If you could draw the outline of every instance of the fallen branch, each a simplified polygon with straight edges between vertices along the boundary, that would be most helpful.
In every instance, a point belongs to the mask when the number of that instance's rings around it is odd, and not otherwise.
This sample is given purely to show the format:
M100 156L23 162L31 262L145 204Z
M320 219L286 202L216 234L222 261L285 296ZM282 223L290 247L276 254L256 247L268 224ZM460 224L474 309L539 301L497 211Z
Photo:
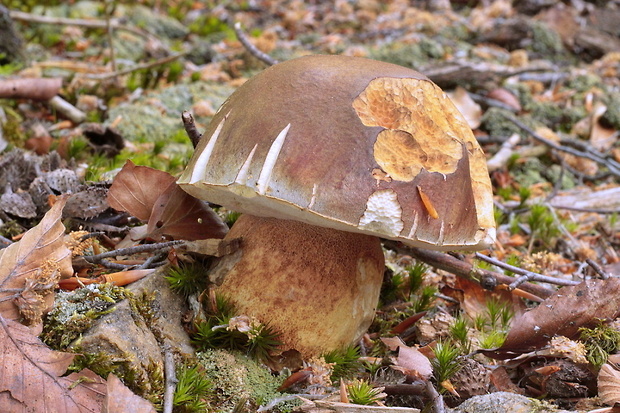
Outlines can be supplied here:
M129 74L136 71L150 68L168 63L186 55L189 52L180 52L157 60L140 64L121 70L113 72L109 72L100 74L84 74L83 77L88 79L95 80L104 80L115 77L124 75Z
M106 29L109 27L119 30L127 31L145 38L154 38L155 36L144 30L120 24L117 19L111 19L109 23L105 20L85 19L79 19L45 16L32 14L14 10L10 10L10 17L14 20L36 23L58 25L79 26L81 27Z
M510 283L509 288L512 290L518 287L526 281L533 281L549 283L554 285L569 286L581 284L579 281L567 280L547 276L526 270L503 262L480 253L476 253L475 257L496 266L520 275L517 279Z
M492 271L473 267L473 265L469 263L442 252L433 251L406 246L404 244L393 241L385 241L384 245L388 248L407 254L436 268L443 270L472 281L480 283L481 279L488 278L492 283L510 285L516 279L507 275ZM554 291L543 286L525 282L520 288L522 290L544 299L552 295Z
M510 121L533 137L536 140L555 150L571 154L578 157L582 157L593 161L603 165L608 169L611 174L620 177L620 163L606 156L600 152L590 147L584 147L581 149L577 149L571 146L563 145L557 143L545 138L523 123L515 118L504 114L501 115L505 118Z
M0 80L0 98L10 98L15 99L22 98L40 101L47 101L57 95L62 85L62 78L20 78L18 79L14 79Z

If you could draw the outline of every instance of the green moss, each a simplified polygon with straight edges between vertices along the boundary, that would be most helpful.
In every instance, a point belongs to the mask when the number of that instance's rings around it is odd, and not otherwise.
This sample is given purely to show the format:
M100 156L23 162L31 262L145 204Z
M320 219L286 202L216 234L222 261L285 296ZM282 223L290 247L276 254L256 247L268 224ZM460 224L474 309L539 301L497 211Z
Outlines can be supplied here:
M524 109L529 112L532 118L551 128L558 130L567 132L570 131L574 124L585 117L587 114L583 106L579 106L563 107L554 102L542 102L530 101L527 106L524 106Z
M164 373L162 367L154 362L150 362L146 370L139 368L140 364L139 360L132 359L132 355L128 354L115 354L113 358L108 354L103 352L95 353L83 352L79 345L74 347L75 352L81 353L74 360L73 364L70 366L69 371L79 371L85 368L88 368L100 376L107 377L111 372L121 379L133 392L149 401L156 407L161 406L162 398L164 391Z
M607 107L607 110L601 118L601 122L607 126L609 126L617 130L620 130L620 93L610 93L605 99L605 103Z
M607 360L609 354L614 353L620 348L620 332L601 321L594 329L583 327L579 329L580 335L580 339L585 345L587 353L586 356L589 362L596 366L602 366Z
M199 364L205 369L207 376L213 385L213 395L210 403L214 411L223 412L232 412L237 405L246 404L247 411L255 411L261 405L267 405L271 400L284 396L276 390L281 384L283 379L273 375L264 367L252 359L238 352L234 352L217 349L212 349L198 353ZM294 401L277 404L272 411L281 412L289 411L301 403Z
M594 89L604 90L605 87L599 76L591 73L581 75L571 79L565 84L565 89L570 90L578 94L577 96L590 92Z
M167 275L164 277L169 284L172 290L185 297L189 296L205 289L207 280L206 274L207 272L207 268L200 264L192 264L190 265L172 266L168 268Z
M128 291L123 288L108 284L92 284L71 292L60 291L56 296L54 308L47 314L43 330L40 337L46 344L55 349L64 350L86 330L91 327L98 318L112 311L111 307L128 296Z
M359 361L360 355L360 349L356 346L349 346L342 349L334 350L323 356L325 362L329 364L333 364L332 369L332 374L330 378L333 383L343 378L352 378L355 374L355 373L360 371L362 366Z
M481 119L482 123L481 127L488 132L490 136L508 137L516 133L524 138L528 136L528 134L508 119L507 120L506 116L512 117L512 113L503 109L492 107L485 112ZM537 122L526 116L519 119L532 128Z
M410 44L390 43L390 44L376 48L371 49L370 52L369 57L373 59L396 64L405 67L416 67L429 60L428 57L420 45L421 44Z
M566 57L566 52L564 48L562 40L558 33L551 29L545 24L541 22L534 22L532 25L532 42L530 48L533 51L548 59L556 59L562 57Z
M198 413L208 411L208 407L206 401L211 394L212 386L211 381L207 378L206 373L200 366L181 365L177 370L176 375L178 380L175 391L173 403L175 413Z

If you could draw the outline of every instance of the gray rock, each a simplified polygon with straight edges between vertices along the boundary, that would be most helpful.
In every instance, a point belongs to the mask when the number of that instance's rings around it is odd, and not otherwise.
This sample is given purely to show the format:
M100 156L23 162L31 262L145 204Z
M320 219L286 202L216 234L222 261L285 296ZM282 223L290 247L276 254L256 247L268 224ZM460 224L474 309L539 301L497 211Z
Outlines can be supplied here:
M552 405L545 402L533 399L513 393L505 392L497 392L489 394L473 397L464 402L451 412L453 413L503 413L507 412L516 413L529 413L533 412L542 413L568 413L567 411L559 410Z
M118 375L132 390L143 397L155 394L163 390L163 346L169 346L175 354L185 357L193 357L194 352L189 337L182 327L181 317L186 309L184 299L172 291L163 277L162 270L157 271L127 288L136 296L134 300L123 300L116 305L113 311L97 320L95 324L69 347L74 351L95 357L95 362L90 367L97 372L111 371Z

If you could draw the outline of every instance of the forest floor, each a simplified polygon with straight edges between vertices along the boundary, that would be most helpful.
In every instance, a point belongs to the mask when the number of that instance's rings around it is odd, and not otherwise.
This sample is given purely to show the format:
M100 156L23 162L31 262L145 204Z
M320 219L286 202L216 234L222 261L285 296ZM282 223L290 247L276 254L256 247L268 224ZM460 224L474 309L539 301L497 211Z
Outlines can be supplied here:
M123 412L130 403L138 411L205 411L414 412L424 408L436 411L612 411L620 407L620 255L620 2L575 0L417 1L324 1L272 0L209 2L144 0L140 1L9 1L0 10L0 245L0 345L3 355L0 377L0 405L8 411ZM215 257L233 254L240 246L222 239L239 214L191 198L175 184L194 151L180 114L189 111L202 132L225 99L250 78L275 63L317 53L361 57L397 64L423 73L446 92L467 121L485 154L492 185L497 241L490 249L474 253L431 252L385 241L386 269L375 319L358 345L306 359L278 348L278 331L245 314L239 314L207 285L205 273Z

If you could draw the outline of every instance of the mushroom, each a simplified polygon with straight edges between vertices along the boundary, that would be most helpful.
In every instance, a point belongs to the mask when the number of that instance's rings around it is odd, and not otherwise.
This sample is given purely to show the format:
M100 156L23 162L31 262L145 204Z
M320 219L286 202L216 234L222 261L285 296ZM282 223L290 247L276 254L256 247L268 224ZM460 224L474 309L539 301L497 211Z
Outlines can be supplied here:
M220 292L229 297L240 312L257 318L278 330L286 348L294 348L308 358L351 344L361 337L374 317L384 271L381 238L395 240L411 246L439 250L474 250L486 248L495 241L495 229L491 186L484 155L466 121L441 89L420 73L404 67L362 58L316 55L289 60L266 69L236 90L217 112L197 146L190 163L177 183L193 196L243 213L226 238L241 238L241 250L222 258L210 275Z

